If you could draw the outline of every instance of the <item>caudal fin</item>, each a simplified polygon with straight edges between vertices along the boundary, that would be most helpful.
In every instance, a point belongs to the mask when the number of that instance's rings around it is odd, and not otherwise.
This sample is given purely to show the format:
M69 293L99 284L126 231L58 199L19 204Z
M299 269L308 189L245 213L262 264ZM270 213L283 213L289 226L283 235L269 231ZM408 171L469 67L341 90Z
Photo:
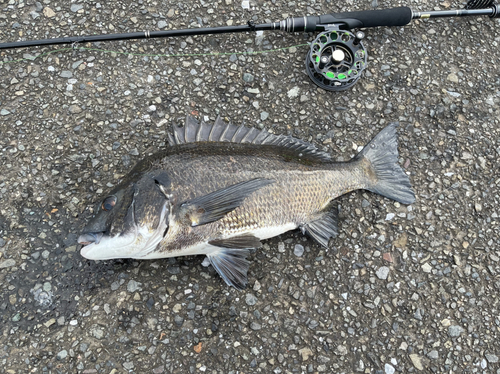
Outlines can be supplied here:
M366 189L405 204L412 204L415 200L415 195L413 191L408 177L399 165L398 160L397 123L393 123L386 127L372 139L356 157L357 161L365 158L370 162L371 166L370 174L376 174L371 179L376 181L371 185L367 186Z

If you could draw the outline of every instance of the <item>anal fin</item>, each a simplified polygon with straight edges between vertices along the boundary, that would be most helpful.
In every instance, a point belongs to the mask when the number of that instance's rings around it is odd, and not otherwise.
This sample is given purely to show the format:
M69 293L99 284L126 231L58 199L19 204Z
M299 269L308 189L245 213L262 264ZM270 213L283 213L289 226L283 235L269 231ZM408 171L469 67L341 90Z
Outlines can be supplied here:
M338 209L330 207L328 209L324 210L321 216L302 226L301 225L301 230L308 234L324 247L328 247L329 239L338 236Z

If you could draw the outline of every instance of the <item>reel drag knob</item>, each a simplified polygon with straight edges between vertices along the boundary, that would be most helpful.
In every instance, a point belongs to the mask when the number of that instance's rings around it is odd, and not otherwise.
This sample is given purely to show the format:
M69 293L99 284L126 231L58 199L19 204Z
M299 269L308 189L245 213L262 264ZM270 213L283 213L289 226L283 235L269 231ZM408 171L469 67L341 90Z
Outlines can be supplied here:
M361 76L362 72L366 66L367 54L361 41L364 37L364 33L359 31L355 35L348 31L333 29L322 32L312 43L310 49L306 57L306 69L309 76L314 83L325 90L334 91L343 91L353 86Z

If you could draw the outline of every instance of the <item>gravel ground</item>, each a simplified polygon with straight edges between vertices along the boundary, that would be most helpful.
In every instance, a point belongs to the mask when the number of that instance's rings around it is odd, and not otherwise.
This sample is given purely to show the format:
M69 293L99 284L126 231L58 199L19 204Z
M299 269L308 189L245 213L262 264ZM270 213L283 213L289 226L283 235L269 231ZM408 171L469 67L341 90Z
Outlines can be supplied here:
M88 50L41 47L0 52L0 332L0 364L5 373L313 373L500 373L500 250L499 207L500 22L484 17L415 21L403 28L366 29L369 66L355 88L341 93L324 92L310 82L304 68L307 45L315 36L273 32L103 43L79 46ZM340 197L340 233L327 251L295 231L265 242L264 248L252 253L248 289L240 292L227 286L212 268L201 267L202 257L147 261L86 261L76 250L76 238L94 203L149 151L164 148L169 125L181 123L187 114L213 122L218 115L233 123L266 128L277 134L289 134L307 140L346 161L388 122L400 122L400 163L407 169L418 199L407 207L363 190ZM371 9L372 1L334 3L330 1L177 1L42 1L4 0L0 6L0 37L1 41L132 31L268 22L295 15ZM380 1L379 8L407 5L417 10L453 9L463 5L457 2L422 1L403 4L395 1ZM210 55L166 57L157 55L206 54ZM290 48L261 54L240 53Z

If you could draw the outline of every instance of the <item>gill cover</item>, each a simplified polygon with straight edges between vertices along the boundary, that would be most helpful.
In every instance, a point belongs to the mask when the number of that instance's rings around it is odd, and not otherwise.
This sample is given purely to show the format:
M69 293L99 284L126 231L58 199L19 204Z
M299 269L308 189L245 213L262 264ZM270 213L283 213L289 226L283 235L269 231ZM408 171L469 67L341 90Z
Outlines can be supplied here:
M80 244L84 245L81 251L81 255L89 259L135 258L143 256L153 250L163 237L168 227L169 204L166 195L170 188L170 179L165 171L149 171L141 176L137 182L132 182L129 177L119 185L97 204L94 216L82 232L78 240Z

